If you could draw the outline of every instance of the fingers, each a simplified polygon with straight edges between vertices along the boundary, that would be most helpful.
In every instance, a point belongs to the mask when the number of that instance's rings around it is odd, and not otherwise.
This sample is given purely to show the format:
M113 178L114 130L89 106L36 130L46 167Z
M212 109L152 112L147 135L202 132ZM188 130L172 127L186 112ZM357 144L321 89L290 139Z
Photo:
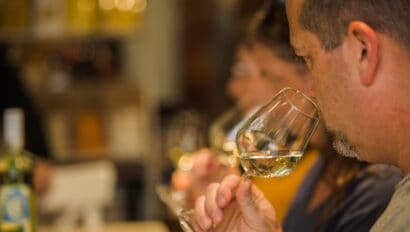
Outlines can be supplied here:
M223 180L221 184L214 183L209 186L204 196L199 197L196 202L195 207L195 219L202 230L206 230L211 229L213 224L218 224L222 221L223 217L223 209L234 199L237 186L240 182L240 176L230 175Z
M263 194L259 189L252 185L252 182L248 179L244 178L239 185L237 189L236 196L242 215L249 224L254 226L254 228L270 228L268 231L281 231L281 226L276 217L275 211Z
M202 196L198 198L195 205L195 220L197 225L203 230L209 230L212 226L212 220L207 214L205 208L205 196Z
M217 224L221 222L223 213L221 209L217 206L216 200L218 189L220 185L216 183L214 183L209 185L206 193L205 204L205 208L206 212L211 218L214 224Z
M253 194L252 193L252 182L248 179L244 178L240 183L237 190L236 195L238 202L238 203L245 218L248 217L254 217L254 216L259 214L257 207L255 203Z
M229 203L235 196L235 191L241 180L240 176L234 175L230 175L226 177L225 177L223 181L221 183L216 197L216 201L219 208L225 208Z

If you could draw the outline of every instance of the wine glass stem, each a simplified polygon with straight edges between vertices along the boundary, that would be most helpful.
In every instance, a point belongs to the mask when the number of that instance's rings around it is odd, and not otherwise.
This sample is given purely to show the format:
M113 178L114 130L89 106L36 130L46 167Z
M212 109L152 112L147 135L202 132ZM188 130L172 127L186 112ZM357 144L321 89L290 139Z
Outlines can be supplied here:
M252 180L252 175L250 175L246 172L244 172L243 175L244 179L247 180Z
M193 218L192 217L194 213L194 210L192 209L190 210L181 210L178 215L178 217L180 225L184 232L195 232L195 231L194 227L192 223Z

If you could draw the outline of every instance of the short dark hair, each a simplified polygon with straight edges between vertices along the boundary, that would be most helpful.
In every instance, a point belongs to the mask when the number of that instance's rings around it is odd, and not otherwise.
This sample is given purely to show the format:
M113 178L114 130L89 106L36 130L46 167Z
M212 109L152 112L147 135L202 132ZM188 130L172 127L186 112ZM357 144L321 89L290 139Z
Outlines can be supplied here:
M299 24L306 30L312 32L318 36L325 50L331 50L337 47L342 43L343 39L346 34L349 23L354 20L359 20L366 23L378 32L386 34L410 49L410 0L317 0L305 0L302 6L299 18Z
M281 59L285 61L297 64L303 64L303 61L296 56L293 49L290 44L289 39L289 26L286 14L285 5L282 1L276 0L271 1L267 1L266 4L261 11L256 14L246 31L245 41L251 46L258 42L268 48Z

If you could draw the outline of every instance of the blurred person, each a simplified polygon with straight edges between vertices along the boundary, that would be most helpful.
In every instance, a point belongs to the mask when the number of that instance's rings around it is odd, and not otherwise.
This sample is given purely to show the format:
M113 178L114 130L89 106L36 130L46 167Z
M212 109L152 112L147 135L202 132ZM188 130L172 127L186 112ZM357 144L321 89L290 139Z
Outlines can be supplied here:
M49 184L51 174L51 170L47 160L50 156L49 146L48 145L40 116L40 114L35 106L33 99L31 99L28 91L25 87L18 69L11 61L8 52L8 48L6 45L0 44L0 70L1 74L0 81L0 118L2 118L4 111L8 108L20 108L24 111L25 139L25 148L36 155L36 164L34 168L34 185L38 194L42 195L46 191Z
M220 183L211 184L208 188L206 193L197 200L195 210L195 216L198 230L206 230L217 224L216 231L356 231L368 231L386 207L394 190L394 186L401 178L400 172L391 166L383 165L370 165L347 158L335 155L332 149L324 147L322 158L312 169L305 180L283 225L261 191L248 180L242 180L237 176L228 176ZM326 91L332 90L323 86L326 82L321 75L320 71L330 67L336 68L339 64L331 54L321 53L308 53L310 47L303 42L303 38L315 45L315 51L321 51L320 43L308 32L295 26L297 34L305 36L297 40L301 50L307 53L308 66L311 70L313 64L318 73L313 72L315 83L315 91L319 86L319 102L324 101L330 109L336 110L333 104L342 104L335 98L327 99ZM354 146L346 146L346 138L336 134L336 148L343 154L356 149ZM328 110L329 116L324 113L325 119L339 119L339 123L344 122L351 126L351 121L344 121L343 117ZM277 14L284 14L284 6L276 2L271 7L266 16L271 12L278 11ZM312 62L310 58L314 55L327 60L323 63ZM298 6L299 0L292 0L288 9L296 16L298 11L291 11L292 6ZM356 62L359 54L366 58L369 47L362 44L362 48L365 53L356 53ZM337 78L329 76L328 81L336 87L339 82ZM318 7L321 3L309 0L304 0L308 2L314 2ZM346 50L351 60L355 57ZM356 108L348 111L350 112L359 110ZM339 108L337 111L346 116ZM342 150L340 144L345 144ZM317 81L322 85L316 86ZM344 87L339 85L338 90ZM358 120L350 115L351 119ZM402 229L407 228L403 226L398 228ZM266 46L270 43L262 43ZM357 46L350 49L358 49ZM261 60L268 62L266 58ZM293 22L298 25L299 21ZM382 228L389 230L386 226ZM332 5L330 1L326 3ZM346 105L343 109L348 109ZM355 116L360 118L360 114ZM407 221L402 218L402 222ZM337 70L341 70L339 66Z

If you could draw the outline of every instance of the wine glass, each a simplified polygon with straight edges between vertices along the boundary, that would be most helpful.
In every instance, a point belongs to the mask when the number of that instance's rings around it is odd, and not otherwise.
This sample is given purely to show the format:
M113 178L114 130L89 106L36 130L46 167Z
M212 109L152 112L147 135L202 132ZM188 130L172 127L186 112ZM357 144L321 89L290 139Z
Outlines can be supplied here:
M209 128L208 134L210 147L219 163L230 168L236 168L239 164L238 153L235 140L237 132L245 122L248 117L244 117L242 112L237 106L233 106L218 116L213 122ZM185 192L172 190L170 186L164 184L156 186L156 192L162 202L166 204L171 211L177 214L185 205L186 196ZM174 165L175 167L181 166L186 169L188 168L192 168L192 163L189 162L189 155L185 155L185 161L178 161L178 153L180 158L184 156L179 146L171 146L171 157L175 160ZM171 129L172 134L181 134L179 131L182 126L177 126L181 120L174 120ZM170 136L170 140L169 144L176 144L181 141L176 139L181 139L181 136ZM193 116L191 112L188 118ZM181 118L187 118L184 112L185 116ZM176 117L177 119L182 117Z
M169 154L169 157L173 164L175 169L177 169L185 171L189 171L192 167L191 159L190 158L193 152L204 146L204 141L203 136L204 134L201 117L197 112L191 110L187 110L178 113L171 121L170 127L169 127L166 140Z
M236 142L239 153L239 158L244 171L245 177L251 178L252 176L265 177L276 177L285 176L291 173L297 164L304 152L319 122L319 111L317 105L308 97L301 92L297 90L289 88L285 88L276 95L265 105L247 120L236 136ZM192 222L193 210L181 211L179 215L180 224L184 231L195 231Z
M211 125L209 131L209 140L211 148L214 152L218 161L223 165L229 167L235 167L239 165L238 158L238 152L236 146L235 138L238 131L245 121L242 113L239 108L235 106L222 113Z
M175 169L182 171L189 171L193 166L191 158L193 152L204 146L204 141L203 136L204 134L202 122L203 123L201 116L196 111L190 110L186 110L178 113L172 118L166 134L166 148L168 151L169 158L172 162ZM173 212L177 215L179 211L185 207L186 199L186 192L183 190L175 190L166 184L161 184L156 186L156 192L160 200Z
M278 93L273 99L249 119L241 129L237 135L236 141L240 155L241 164L247 176L267 177L265 178L285 176L292 172L301 158L319 122L319 111L317 105L309 98L299 91L291 88L285 88Z

